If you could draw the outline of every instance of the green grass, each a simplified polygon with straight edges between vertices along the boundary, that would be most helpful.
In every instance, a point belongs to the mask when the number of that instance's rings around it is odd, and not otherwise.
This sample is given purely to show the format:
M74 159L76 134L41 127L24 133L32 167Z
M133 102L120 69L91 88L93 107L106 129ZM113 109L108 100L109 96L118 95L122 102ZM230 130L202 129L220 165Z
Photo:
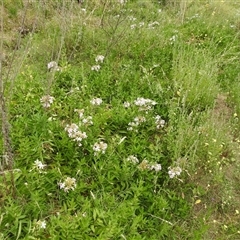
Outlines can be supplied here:
M7 57L1 61L2 78L11 134L2 133L1 148L2 155L7 154L4 142L10 139L14 155L14 169L2 168L0 174L0 239L164 239L239 239L240 202L239 195L239 126L238 117L240 113L239 96L239 17L240 7L239 3L197 1L189 3L182 2L130 1L122 5L116 1L86 1L81 5L68 1L45 3L34 1L26 5L3 1L4 16L9 20L2 31L4 37L1 50ZM21 26L30 29L29 33L21 35L15 31L21 18ZM47 69L51 60L57 62L59 70ZM98 55L104 56L104 61L95 61ZM2 157L1 163L7 159Z

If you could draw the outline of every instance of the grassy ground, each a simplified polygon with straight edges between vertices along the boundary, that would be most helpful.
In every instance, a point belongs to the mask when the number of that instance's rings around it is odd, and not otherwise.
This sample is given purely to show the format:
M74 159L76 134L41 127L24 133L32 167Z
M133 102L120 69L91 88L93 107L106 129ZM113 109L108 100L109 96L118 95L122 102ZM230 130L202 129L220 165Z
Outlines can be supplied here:
M239 76L240 38L240 5L238 1L121 1L85 1L81 4L71 1L13 1L1 0L1 40L0 45L1 103L2 123L0 188L0 239L152 239L217 239L240 239L240 176L239 135L240 95Z

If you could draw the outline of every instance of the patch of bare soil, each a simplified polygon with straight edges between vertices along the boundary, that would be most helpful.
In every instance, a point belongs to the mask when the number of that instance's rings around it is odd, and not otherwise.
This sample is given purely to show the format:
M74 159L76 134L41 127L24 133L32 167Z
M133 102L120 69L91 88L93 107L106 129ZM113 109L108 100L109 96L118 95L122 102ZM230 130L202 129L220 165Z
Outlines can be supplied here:
M233 113L232 109L231 109L227 103L227 96L222 94L219 94L217 97L216 102L215 100L215 105L212 111L212 116L216 119L216 123L220 122L219 123L220 125L224 124L229 121Z

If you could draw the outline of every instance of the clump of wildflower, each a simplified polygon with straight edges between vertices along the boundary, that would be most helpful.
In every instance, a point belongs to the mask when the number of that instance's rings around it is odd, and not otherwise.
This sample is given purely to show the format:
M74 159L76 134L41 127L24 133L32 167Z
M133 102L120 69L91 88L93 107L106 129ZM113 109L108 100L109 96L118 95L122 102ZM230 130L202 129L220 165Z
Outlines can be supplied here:
M169 39L171 43L175 42L177 38L177 35L174 35Z
M126 108L128 108L132 105L130 103L126 101L126 102L123 103L123 106Z
M40 229L46 229L46 225L47 225L45 220L38 220L36 223L37 227Z
M34 161L33 168L31 171L34 169L37 169L41 174L42 172L42 171L47 165L42 162L41 161L37 159L37 160Z
M134 29L138 26L136 24L132 24L130 27L132 29Z
M135 131L137 127L142 123L146 122L146 118L143 116L137 116L139 117L135 117L133 122L128 123L129 128L128 126L127 130L129 131L133 131L135 127Z
M135 21L137 19L135 17L131 16L128 17L130 21Z
M157 130L158 129L163 128L165 125L165 120L162 119L161 116L157 115L155 118L155 122Z
M156 26L160 25L159 22L155 21L153 22L148 24L148 28L150 29L154 29Z
M59 71L60 69L60 68L57 63L58 62L52 61L48 63L47 66L48 70Z
M153 165L152 163L149 167L150 170L156 170L154 171L158 172L162 169L161 164L155 163Z
M138 98L134 101L134 104L139 107L139 111L147 111L152 109L152 106L156 105L158 103L150 99L146 99L141 97Z
M95 65L91 67L92 72L93 71L97 71L98 72L100 70L101 66L99 65Z
M93 125L92 116L90 116L84 117L84 109L75 109L74 112L77 112L79 114L79 118L83 120L82 121L83 125L88 126Z
M59 182L58 184L61 190L62 188L64 191L65 192L69 192L70 190L74 190L76 187L76 180L75 178L67 177L63 182Z
M94 98L89 102L93 105L101 105L103 101L102 100L101 98Z
M95 153L94 154L95 156L99 153L105 154L105 152L107 148L108 145L106 145L108 144L102 141L98 142L97 142L93 145L93 149Z
M82 146L82 140L87 138L87 136L86 132L84 132L80 131L78 126L74 123L70 125L67 124L65 128L65 131L67 131L69 137L71 138L78 143L78 146Z
M47 96L43 96L40 100L40 102L41 102L43 107L45 108L49 108L53 102L55 98L49 95L45 95Z
M126 159L129 163L130 162L134 164L138 164L139 162L138 158L136 156L132 155L131 155Z
M145 158L138 166L139 169L142 170L156 170L154 171L159 172L162 168L161 164L155 163L149 163Z
M182 170L179 166L175 166L177 167L171 167L167 168L169 169L168 173L170 178L174 178L175 176L179 176L181 174Z
M70 124L72 125L67 124L65 128L65 132L66 130L68 132L68 136L71 138L74 138L79 129L79 127L74 123Z
M134 118L134 123L135 121L138 125L144 122L146 122L146 118L143 116L139 116Z
M98 62L103 63L105 57L102 55L97 55L99 56L96 56L95 60L98 64Z
M92 116L88 116L82 119L82 123L86 126L88 126L93 125Z

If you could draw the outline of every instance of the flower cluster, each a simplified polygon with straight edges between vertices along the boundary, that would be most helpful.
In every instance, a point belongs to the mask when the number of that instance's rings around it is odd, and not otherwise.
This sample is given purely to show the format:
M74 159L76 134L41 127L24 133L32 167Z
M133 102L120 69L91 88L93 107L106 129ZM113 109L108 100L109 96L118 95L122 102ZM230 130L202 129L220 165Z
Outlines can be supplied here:
M105 58L103 55L97 55L95 58L95 62L98 63L103 63L103 62ZM93 71L97 71L98 72L101 68L102 67L98 64L91 67L92 72Z
M93 71L97 71L98 72L100 70L101 66L99 65L95 65L91 67L92 72Z
M152 170L156 170L154 171L158 172L162 169L161 164L155 163L151 164L150 163L149 169Z
M99 154L98 153L106 154L105 153L105 152L107 148L108 145L102 141L98 142L96 142L93 146L94 154L95 156Z
M138 166L139 169L142 170L155 170L155 172L158 172L162 169L161 164L155 163L149 163L145 158Z
M135 21L137 19L133 16L129 16L128 19L131 21Z
M155 21L153 22L148 24L148 28L150 29L154 29L156 26L160 25L159 22Z
M132 29L134 29L138 26L136 24L132 24L130 27Z
M154 106L158 103L150 99L146 99L141 97L138 98L134 101L134 104L139 107L139 111L147 111L152 109L152 106Z
M40 102L41 102L43 107L45 108L49 108L53 102L55 98L49 95L45 95L47 96L43 96L40 100Z
M54 71L59 71L60 69L60 68L57 63L58 62L52 61L48 63L47 66L48 70L51 71L49 70Z
M159 129L164 127L165 125L165 120L162 119L161 116L157 115L156 117L155 115L155 120L156 128Z
M82 120L82 124L86 126L88 126L93 125L92 116L90 116L84 117L84 109L75 109L74 112L77 112L79 114L79 118Z
M82 123L87 126L93 125L92 116L89 116L82 118Z
M42 229L46 229L46 225L47 225L45 220L41 221L43 220L39 220L36 222L37 228Z
M47 165L42 162L41 161L37 159L38 160L35 160L33 165L33 169L31 170L29 171L32 171L34 169L36 169L41 173L43 172L43 170Z
M70 125L67 124L65 128L65 131L67 131L69 137L71 138L78 143L79 146L82 146L82 140L87 138L87 136L86 132L84 132L80 131L78 126L74 123Z
M89 102L93 105L101 105L103 101L102 100L101 98L94 98Z
M170 178L174 178L175 176L179 176L181 174L182 170L179 166L175 166L177 167L171 167L167 168L169 169L168 173Z
M99 63L97 62L103 63L105 57L102 55L98 55L98 57L97 55L95 59L96 63Z
M60 188L61 190L62 188L65 192L69 192L69 190L74 190L76 187L76 180L75 178L67 177L63 182L59 182L58 184Z
M171 43L175 42L177 38L177 35L174 35L169 39Z
M126 108L128 108L132 105L127 101L126 100L123 104L123 106Z
M137 130L136 127L137 127L142 123L146 122L146 118L143 116L137 116L139 117L135 117L133 122L128 123L129 128L128 126L127 130L129 131L133 131L134 129Z
M137 26L137 24L133 24L129 26L131 27L129 28L134 29L138 27L140 28L144 26L146 24L143 22L139 22Z
M139 162L138 158L136 156L132 155L131 155L126 159L129 163L130 162L134 164L138 164Z

